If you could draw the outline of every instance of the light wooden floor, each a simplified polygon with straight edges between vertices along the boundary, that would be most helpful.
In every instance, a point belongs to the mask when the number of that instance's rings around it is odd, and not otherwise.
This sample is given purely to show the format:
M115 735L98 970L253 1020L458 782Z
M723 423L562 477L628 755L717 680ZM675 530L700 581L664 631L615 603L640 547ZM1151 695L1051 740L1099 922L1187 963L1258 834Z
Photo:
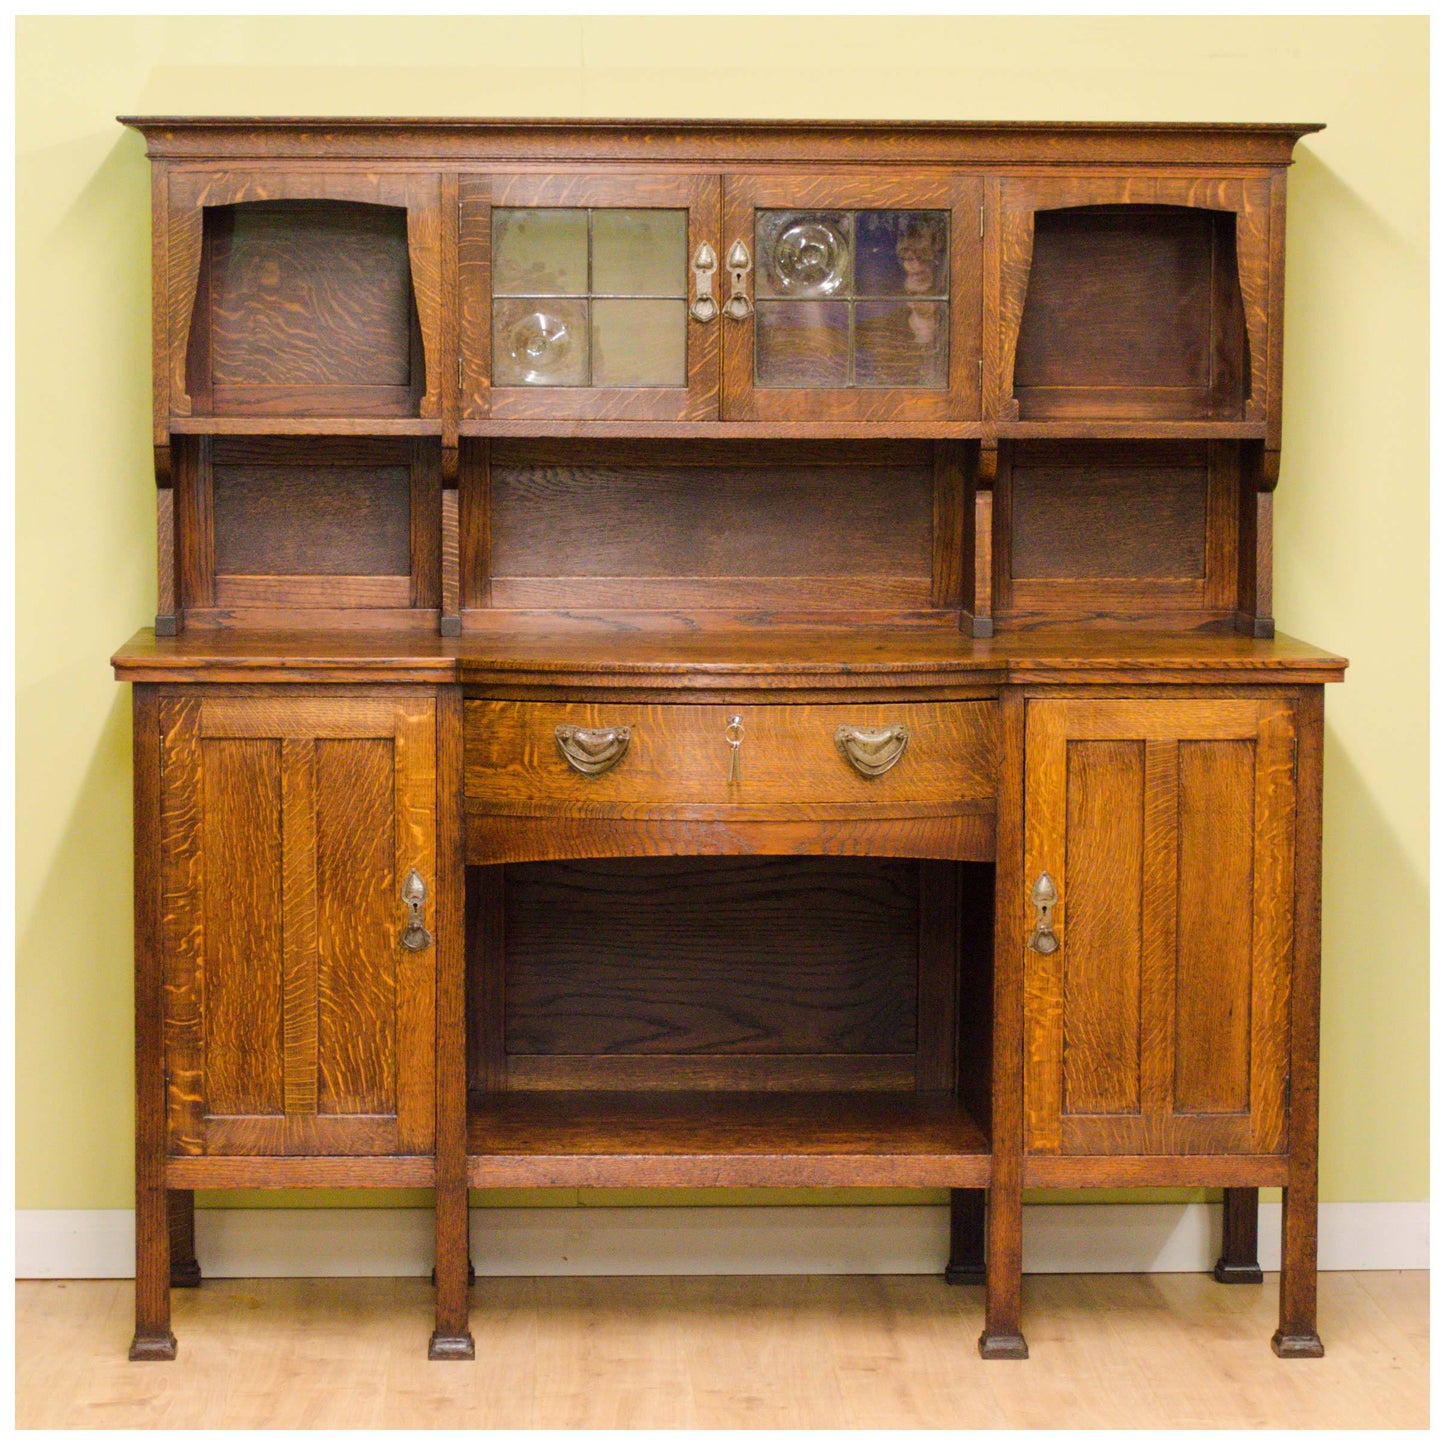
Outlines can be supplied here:
M982 1362L974 1349L982 1318L982 1289L948 1287L935 1277L482 1279L472 1293L476 1362L435 1364L425 1360L432 1294L426 1280L223 1280L173 1296L180 1355L174 1364L128 1364L132 1288L129 1282L21 1282L17 1287L17 1424L22 1427L972 1427L1017 1426L1425 1427L1428 1420L1428 1274L1371 1272L1320 1276L1320 1324L1328 1355L1321 1361L1278 1361L1269 1349L1278 1285L1221 1287L1204 1275L1042 1276L1025 1280L1025 1327L1033 1355L1029 1362Z

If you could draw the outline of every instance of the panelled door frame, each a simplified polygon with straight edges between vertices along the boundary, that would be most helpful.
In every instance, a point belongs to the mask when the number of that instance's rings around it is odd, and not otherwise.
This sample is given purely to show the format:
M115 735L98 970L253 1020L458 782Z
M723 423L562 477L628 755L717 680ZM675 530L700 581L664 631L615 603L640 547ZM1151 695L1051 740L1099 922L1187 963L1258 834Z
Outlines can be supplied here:
M1034 1153L1101 1155L1279 1153L1286 1149L1289 997L1294 940L1295 856L1295 708L1283 698L1165 699L1074 697L1028 700L1025 751L1025 877L1018 926L1025 984L1025 1148ZM1077 742L1133 742L1144 746L1140 859L1138 1109L1134 1112L1069 1113L1066 1100L1065 1013L1069 948L1069 744ZM1180 744L1230 740L1254 742L1252 817L1248 1108L1240 1112L1182 1112L1175 1103L1180 881ZM1059 948L1045 955L1026 945L1038 915L1029 893L1046 870L1059 890L1052 926Z
M718 252L720 178L699 172L645 174L524 172L487 174L465 173L459 177L459 379L461 419L706 421L718 418L720 315L701 323L690 314L696 285L692 262L704 242ZM687 209L687 387L596 387L496 386L492 384L492 207ZM715 301L723 274L720 262L712 277Z
M436 947L413 952L399 946L407 910L400 896L401 880L415 867L428 887L427 917L434 919L441 881L437 872L437 714L434 696L162 695L160 703L162 930L168 1153L175 1155L413 1155L430 1153L435 1135ZM383 738L393 745L396 1114L339 1114L318 1112L319 954L316 742ZM271 896L256 901L279 912L280 938L283 1113L209 1115L206 1084L207 869L227 863L207 856L204 743L211 739L279 741L280 872Z
M726 175L724 183L721 286L724 303L731 289L725 258L736 240L745 242L753 261L746 283L750 300L755 298L759 259L756 253L756 212L761 209L817 210L946 210L950 212L949 366L946 389L894 388L758 387L755 382L755 310L744 320L723 319L723 416L729 420L821 421L850 420L884 421L977 420L981 412L982 240L983 179L978 175L891 168L861 172L786 170Z

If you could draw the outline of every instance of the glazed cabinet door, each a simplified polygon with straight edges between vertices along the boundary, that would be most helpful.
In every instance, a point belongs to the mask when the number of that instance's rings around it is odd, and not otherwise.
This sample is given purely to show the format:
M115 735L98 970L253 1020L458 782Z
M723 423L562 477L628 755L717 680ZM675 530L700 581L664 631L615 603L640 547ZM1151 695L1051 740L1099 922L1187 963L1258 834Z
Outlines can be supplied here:
M719 380L718 227L719 182L715 177L683 174L645 176L528 174L460 177L459 314L461 412L462 418L704 421L716 418Z
M435 947L426 928L436 911L436 702L426 696L287 696L180 696L161 700L161 830L165 1043L169 1151L174 1155L378 1155L430 1153L434 1136ZM419 898L422 931L416 931L404 891Z
M1025 899L1018 925L1024 954L1026 1147L1032 1152L1096 1155L1278 1153L1286 1144L1288 1016L1294 914L1295 718L1291 701L1274 699L1079 699L1029 701L1026 726Z
M761 173L726 178L722 262L724 374L724 414L729 420L971 420L980 416L982 182L976 177L891 169L863 173Z

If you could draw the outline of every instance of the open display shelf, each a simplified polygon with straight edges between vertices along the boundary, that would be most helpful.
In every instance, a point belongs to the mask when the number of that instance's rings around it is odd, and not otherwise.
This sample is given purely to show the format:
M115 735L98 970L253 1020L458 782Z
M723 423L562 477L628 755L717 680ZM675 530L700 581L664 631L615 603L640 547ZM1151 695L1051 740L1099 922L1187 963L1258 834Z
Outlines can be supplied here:
M470 1093L468 1113L468 1180L473 1188L547 1185L572 1187L857 1186L984 1187L989 1179L990 1153L986 1137L952 1094L943 1092L608 1091L521 1090L497 1094Z

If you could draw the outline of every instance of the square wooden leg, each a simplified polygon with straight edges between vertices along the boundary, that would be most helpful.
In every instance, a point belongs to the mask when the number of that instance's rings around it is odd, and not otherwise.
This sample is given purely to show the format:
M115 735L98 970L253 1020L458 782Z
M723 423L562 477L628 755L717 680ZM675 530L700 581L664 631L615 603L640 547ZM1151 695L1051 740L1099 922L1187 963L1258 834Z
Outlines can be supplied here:
M201 1283L202 1275L195 1251L194 1209L194 1190L167 1190L170 1260L170 1288L197 1288Z
M945 1273L946 1282L951 1285L977 1285L985 1283L985 1247L986 1191L981 1189L953 1189L950 1198L950 1256Z
M1257 1188L1240 1187L1224 1189L1222 1252L1212 1271L1216 1281L1226 1284L1260 1284L1263 1277L1258 1261L1258 1208L1259 1192Z

